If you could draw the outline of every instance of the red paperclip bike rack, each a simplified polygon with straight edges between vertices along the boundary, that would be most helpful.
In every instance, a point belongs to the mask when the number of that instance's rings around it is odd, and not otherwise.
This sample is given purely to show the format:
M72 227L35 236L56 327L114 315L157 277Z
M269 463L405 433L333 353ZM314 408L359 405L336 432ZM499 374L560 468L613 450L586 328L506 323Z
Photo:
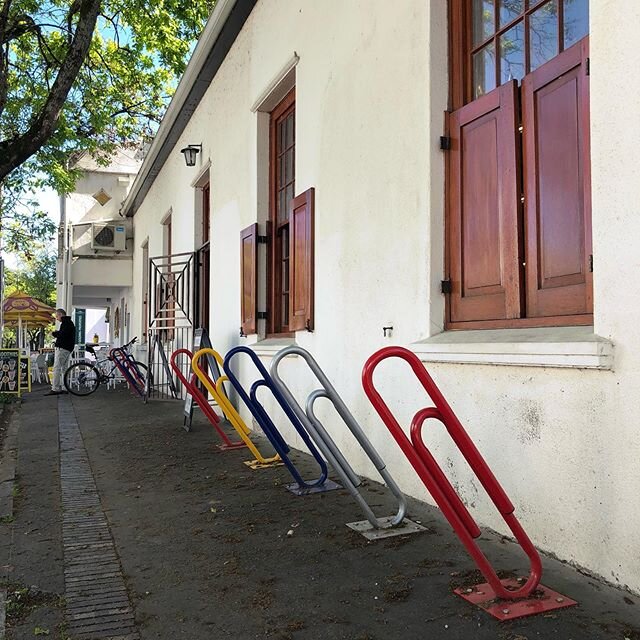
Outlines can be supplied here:
M363 366L362 381L365 393L444 515L488 582L469 588L456 589L455 593L484 609L500 620L507 620L545 612L573 605L578 603L539 584L542 572L540 556L514 514L515 508L420 360L414 353L401 347L386 347L373 354ZM500 579L476 541L482 532L425 444L422 435L422 427L427 419L438 419L444 426L500 513L530 562L530 570L527 579ZM412 419L409 439L373 384L373 374L378 364L388 358L400 358L408 363L435 406L419 410Z
M241 441L232 441L220 426L220 419L213 409L204 395L198 386L198 378L194 372L189 379L185 376L177 362L177 358L182 355L186 355L190 361L189 370L191 370L191 362L193 358L193 353L187 349L178 349L171 354L170 360L170 364L177 377L191 395L216 431L223 443L217 446L218 449L225 450L244 448L246 447L245 443Z
M115 364L127 383L130 389L140 397L144 397L145 380L137 366L132 356L126 352L124 348L120 347L114 347L109 352L109 357Z

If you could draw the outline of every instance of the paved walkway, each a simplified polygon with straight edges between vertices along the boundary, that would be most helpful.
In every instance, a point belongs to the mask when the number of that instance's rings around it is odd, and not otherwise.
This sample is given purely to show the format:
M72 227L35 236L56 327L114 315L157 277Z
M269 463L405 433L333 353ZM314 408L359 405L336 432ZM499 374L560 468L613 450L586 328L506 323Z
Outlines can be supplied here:
M343 491L296 498L282 487L290 480L284 468L252 471L241 463L249 457L244 451L215 452L213 431L198 418L191 434L181 430L181 406L164 403L145 406L123 391L98 393L92 398L55 400L36 392L28 396L20 412L18 479L20 490L14 522L0 525L0 535L12 534L10 585L36 585L41 598L20 615L9 615L9 638L33 638L36 626L50 631L50 638L72 638L74 604L69 576L72 563L66 534L72 522L62 515L62 501L66 501L65 456L71 452L82 468L90 516L107 546L103 559L115 575L121 565L128 596L140 640L174 639L377 640L387 639L420 640L427 638L525 640L557 638L561 640L640 640L640 599L597 582L552 559L545 559L545 584L581 602L579 607L503 624L451 594L452 589L478 580L470 560L436 509L411 501L409 514L428 528L422 535L369 542L344 525L361 517L351 497ZM524 562L513 545L489 534L482 534L483 546L506 573L521 573ZM380 514L392 513L394 503L385 489L371 482L366 492ZM58 470L58 401L62 428L62 495ZM296 458L311 475L314 466L301 453ZM72 404L82 438L69 435L73 430ZM129 620L126 600L120 597L121 612ZM115 627L107 637L124 637ZM100 500L96 501L90 471Z
M70 398L62 395L58 403L59 425L61 485L63 516L63 538L66 611L69 634L75 639L120 637L124 640L138 640L139 636L136 630L132 611L114 544L105 515L102 509L92 472Z

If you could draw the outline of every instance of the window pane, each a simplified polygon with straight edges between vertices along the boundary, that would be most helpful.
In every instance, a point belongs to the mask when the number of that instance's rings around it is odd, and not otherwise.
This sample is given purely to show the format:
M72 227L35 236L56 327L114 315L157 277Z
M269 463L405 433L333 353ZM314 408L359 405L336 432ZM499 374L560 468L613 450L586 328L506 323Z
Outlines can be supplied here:
M285 177L285 155L279 157L277 163L278 179L277 183L279 188L284 186L286 182Z
M277 221L280 222L287 220L288 215L285 197L285 193L284 189L278 192L278 202Z
M286 146L291 147L294 142L294 117L291 113L286 120L287 125L286 130Z
M473 87L474 99L490 91L496 87L495 54L495 47L493 41L473 56Z
M530 15L529 22L530 50L530 60L531 70L535 69L558 54L558 13L557 0L553 0L543 5Z
M285 193L285 204L286 208L285 215L285 219L288 219L289 213L289 205L294 196L293 191L293 184L289 184L286 188Z
M500 28L518 17L524 10L524 0L499 0L499 22Z
M589 31L589 5L588 0L564 0L564 49L568 48L587 35Z
M522 20L499 38L500 54L500 83L502 84L514 79L519 80L525 75L525 55L524 32L524 24Z
M472 14L473 30L473 44L475 46L485 41L495 33L494 12L494 0L473 0Z
M285 120L282 120L277 123L278 137L277 149L278 153L282 152L285 146L285 139L286 129L285 124L286 124Z
M293 158L294 156L292 148L286 152L285 157L286 162L285 163L285 183L292 182L294 177L293 172Z

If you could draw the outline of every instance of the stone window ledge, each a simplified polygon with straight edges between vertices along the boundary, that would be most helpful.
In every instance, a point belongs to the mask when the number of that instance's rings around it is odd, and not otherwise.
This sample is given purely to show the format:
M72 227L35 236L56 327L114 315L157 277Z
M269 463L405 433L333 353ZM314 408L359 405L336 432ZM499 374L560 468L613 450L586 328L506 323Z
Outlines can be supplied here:
M423 362L439 362L540 367L550 367L611 370L613 366L613 344L608 340L593 333L593 327L559 327L553 328L454 331L447 331L418 342L410 344L408 348L419 356Z
M282 349L288 346L292 346L297 344L294 338L267 338L248 345L257 355L261 356L272 357ZM288 356L291 357L298 357L296 356Z

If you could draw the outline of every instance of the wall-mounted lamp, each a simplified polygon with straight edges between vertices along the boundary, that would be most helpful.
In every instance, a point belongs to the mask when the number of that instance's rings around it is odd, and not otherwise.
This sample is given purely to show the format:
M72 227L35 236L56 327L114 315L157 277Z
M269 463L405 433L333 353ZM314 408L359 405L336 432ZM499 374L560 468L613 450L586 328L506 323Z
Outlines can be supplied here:
M184 154L185 162L187 167L191 167L195 166L197 154L202 151L202 144L194 145L191 144L179 151Z

